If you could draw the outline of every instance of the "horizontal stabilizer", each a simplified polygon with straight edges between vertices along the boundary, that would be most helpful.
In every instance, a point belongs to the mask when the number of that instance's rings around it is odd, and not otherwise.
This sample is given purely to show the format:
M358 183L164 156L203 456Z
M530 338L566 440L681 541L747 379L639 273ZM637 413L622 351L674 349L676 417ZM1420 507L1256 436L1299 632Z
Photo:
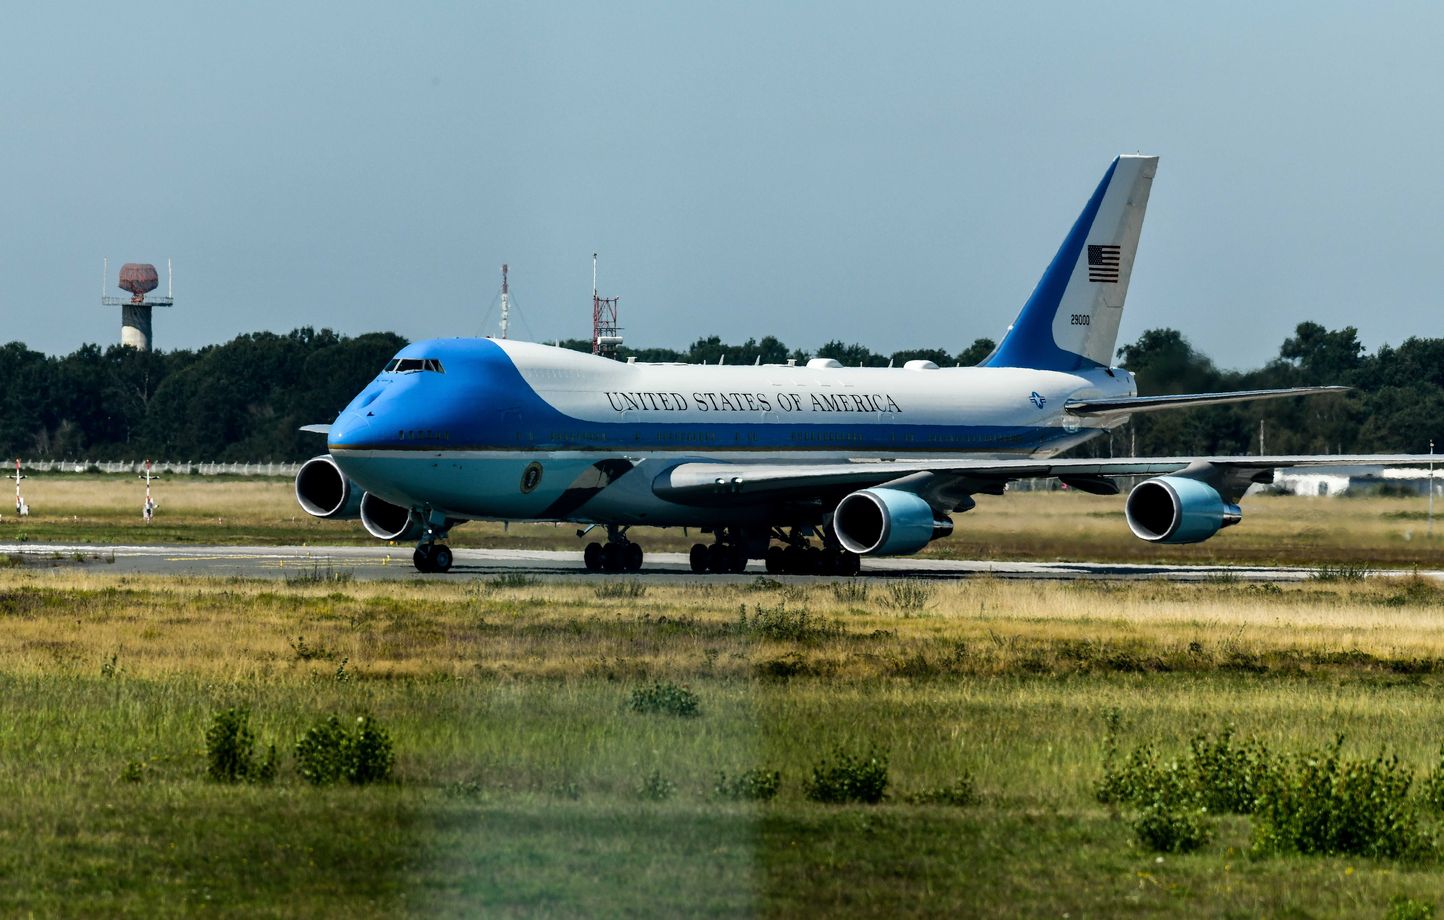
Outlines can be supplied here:
M300 427L299 430L303 432L328 435L332 426L331 424L313 424Z
M1063 406L1067 413L1077 416L1091 416L1113 414L1128 414L1194 406L1223 404L1292 397L1346 392L1351 388L1343 386L1316 386L1276 389L1266 389L1217 393L1163 395L1090 400L1071 400Z

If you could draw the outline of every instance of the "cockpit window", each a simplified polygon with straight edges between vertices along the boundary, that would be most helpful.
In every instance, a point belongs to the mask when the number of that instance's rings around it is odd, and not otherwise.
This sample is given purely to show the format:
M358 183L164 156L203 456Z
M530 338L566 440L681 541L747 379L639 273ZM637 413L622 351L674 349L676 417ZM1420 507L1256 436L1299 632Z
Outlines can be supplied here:
M444 369L440 361L436 359L396 358L390 361L384 369L383 373L405 373L425 371L444 373Z

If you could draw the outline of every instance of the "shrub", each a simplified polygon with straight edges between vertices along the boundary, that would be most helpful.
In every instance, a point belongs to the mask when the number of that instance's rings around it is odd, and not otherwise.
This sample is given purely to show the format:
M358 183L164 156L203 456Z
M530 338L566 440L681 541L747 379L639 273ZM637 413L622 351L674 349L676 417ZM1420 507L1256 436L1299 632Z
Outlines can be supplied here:
M1435 766L1425 777L1420 787L1420 798L1427 807L1437 812L1444 812L1444 746L1441 746L1439 762Z
M869 594L869 586L867 582L857 579L850 579L842 582L832 582L830 587L834 597L839 603L857 605L867 602Z
M909 612L921 611L932 598L934 591L932 586L913 580L900 580L887 583L887 596L881 601L884 605L900 611Z
M1211 831L1204 822L1202 810L1188 806L1160 800L1142 809L1132 824L1136 835L1142 845L1154 851L1173 853L1191 852L1204 844L1211 838Z
M624 599L637 599L645 596L648 589L647 584L636 579L618 580L603 581L595 587L596 598L603 599L619 598Z
M1434 916L1434 905L1430 902L1422 901L1400 895L1392 898L1388 910L1385 916L1385 920L1431 920Z
M1341 735L1331 748L1293 758L1267 786L1258 803L1254 839L1255 852L1291 852L1328 855L1339 854L1390 857L1408 856L1424 846L1415 807L1409 796L1412 774L1394 757L1377 756L1372 760L1345 761L1340 754L1343 740Z
M976 804L979 800L972 775L964 771L953 783L922 790L910 794L905 798L910 804L933 805L942 805L954 807L964 807Z
M256 770L254 759L254 735L249 726L249 711L243 708L232 707L215 714L205 736L208 761L208 777L214 781L234 783L252 778Z
M349 730L333 715L313 726L295 744L298 773L312 785L328 785L344 780L359 785L384 781L390 777L395 762L392 742L387 731L368 716L360 716Z
M738 634L774 640L804 641L837 637L843 634L842 626L835 620L828 620L810 615L805 609L790 609L784 601L775 607L755 606L753 615L749 618L745 605L741 607L735 630Z
M1259 798L1267 784L1275 778L1277 766L1274 756L1263 744L1253 738L1235 745L1232 727L1225 727L1214 740L1201 734L1191 739L1188 783L1196 803L1212 813L1252 814Z
M656 801L662 801L670 798L676 793L676 784L661 774L660 770L655 770L642 780L638 792L641 797Z
M657 682L653 686L634 689L631 694L630 707L633 711L641 713L663 713L683 717L696 717L699 713L699 698L695 693L687 688L671 683Z
M768 771L764 769L754 769L745 771L734 777L730 777L724 772L720 773L714 789L716 797L736 800L765 801L773 799L780 788L780 771Z
M838 747L830 759L825 759L814 766L811 776L804 784L805 796L814 801L832 804L852 802L876 804L884 798L888 781L888 764L886 755L873 750L861 758Z

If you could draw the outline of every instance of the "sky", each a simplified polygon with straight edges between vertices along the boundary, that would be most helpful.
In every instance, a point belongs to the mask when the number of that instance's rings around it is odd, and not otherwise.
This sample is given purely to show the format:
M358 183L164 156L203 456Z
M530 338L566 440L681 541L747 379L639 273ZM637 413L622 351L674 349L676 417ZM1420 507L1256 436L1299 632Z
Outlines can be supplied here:
M0 112L4 218L0 223L0 336L52 354L119 340L119 308L99 306L103 258L110 258L109 296L122 261L174 262L176 308L155 314L156 348L193 348L248 332L314 326L352 334L389 329L412 339L495 333L501 262L511 264L513 336L545 341L590 335L592 252L599 252L601 293L616 296L629 345L682 347L705 334L736 342L769 334L807 350L837 338L876 349L961 348L1006 330L1114 154L1137 151L1161 156L1119 341L1172 326L1224 368L1262 365L1301 321L1356 327L1366 347L1443 334L1438 298L1444 287L1444 54L1444 6L1423 3L1005 4L844 3L294 3L271 4L23 4L8 11Z

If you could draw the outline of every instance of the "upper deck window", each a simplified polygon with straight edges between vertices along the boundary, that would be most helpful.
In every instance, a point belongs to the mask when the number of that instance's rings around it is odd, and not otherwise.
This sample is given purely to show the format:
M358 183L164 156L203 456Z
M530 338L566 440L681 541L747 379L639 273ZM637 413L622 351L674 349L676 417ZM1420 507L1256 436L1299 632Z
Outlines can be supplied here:
M384 368L384 373L406 373L428 371L439 373L444 373L444 369L440 361L436 359L394 358Z

